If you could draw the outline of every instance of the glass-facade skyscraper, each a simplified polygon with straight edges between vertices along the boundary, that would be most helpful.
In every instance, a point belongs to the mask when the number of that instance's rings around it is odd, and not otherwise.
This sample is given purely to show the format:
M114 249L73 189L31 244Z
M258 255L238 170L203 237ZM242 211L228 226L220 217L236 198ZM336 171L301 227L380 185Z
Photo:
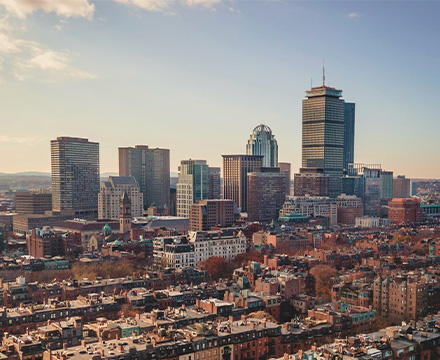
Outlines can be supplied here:
M302 130L302 168L317 169L323 169L324 174L329 175L329 197L336 198L341 192L341 181L343 174L344 162L345 112L345 101L341 99L342 91L323 85L320 87L316 87L306 91L306 97L303 101Z
M344 109L344 121L345 125L344 138L344 169L348 170L348 164L354 163L354 148L355 126L355 103L347 103L346 101Z
M191 205L200 200L208 199L209 191L209 183L208 179L209 169L205 160L182 160L179 169L178 182L176 186L177 188L177 217L189 217Z
M89 217L87 216L96 217L98 208L98 194L100 190L99 155L99 143L95 142L91 142L83 138L63 137L59 137L51 142L51 163L52 185L52 205L53 211L60 212L71 212L75 215Z
M246 147L246 155L259 155L264 156L263 161L263 167L271 167L273 168L278 166L278 145L276 140L271 130L267 125L261 124L254 128Z

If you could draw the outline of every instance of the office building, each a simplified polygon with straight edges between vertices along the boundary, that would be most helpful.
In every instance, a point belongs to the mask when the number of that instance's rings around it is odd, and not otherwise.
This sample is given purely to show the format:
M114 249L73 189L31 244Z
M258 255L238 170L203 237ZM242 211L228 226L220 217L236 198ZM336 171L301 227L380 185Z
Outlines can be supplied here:
M337 209L337 223L345 225L355 225L356 221L356 218L363 216L363 206L362 199L354 195L340 194L335 201Z
M286 179L286 175L281 173L279 168L263 168L255 168L253 172L248 172L248 201L247 206L248 220L250 221L269 222L278 218L279 212L283 205L285 199Z
M42 193L20 192L15 192L15 208L17 214L45 214L46 211L52 211L52 193Z
M110 176L107 181L103 181L101 184L101 190L98 196L98 219L118 219L120 215L120 206L119 202L123 195L127 194L131 202L131 213L133 217L141 217L143 214L143 195L140 191L139 185L134 177Z
M254 171L254 169L262 167L263 161L263 156L259 155L223 155L223 198L233 200L243 213L247 211L247 204L248 194L247 185L248 183L247 174Z
M259 155L263 156L263 167L276 167L278 163L278 147L277 142L271 130L267 125L262 124L255 127L248 141L246 149L246 155Z
M314 196L329 196L329 175L325 174L323 169L307 169L301 168L299 173L294 174L294 196L303 196L307 195Z
M208 166L205 160L194 160L190 159L188 160L182 160L179 169L177 188L177 216L182 217L189 218L190 216L191 205L197 202L197 201L207 199L209 191L208 180Z
M355 103L345 103L344 108L344 125L345 123L344 130L344 169L348 169L348 164L354 163L354 151L355 129Z
M330 200L329 197L303 196L295 197L290 197L285 201L281 210L280 211L280 217L284 217L288 218L290 214L291 215L297 214L308 217L324 217L328 219L329 225L337 225L337 207L335 202Z
M359 196L362 200L364 205L364 214L370 216L379 216L381 211L381 199L382 193L381 188L382 184L381 173L381 165L377 164L370 164L356 163L354 164L349 164L349 167L347 171L349 178L350 176L354 180L355 188L354 194L347 194Z
M208 199L220 199L221 195L220 186L220 168L218 167L208 167Z
M69 258L73 258L82 252L81 235L75 232L65 233L59 233L49 230L33 229L31 235L27 237L26 242L28 253L31 257L38 258L61 256Z
M290 191L291 185L291 164L286 162L278 162L278 168L280 168L280 173L285 174L286 178L286 187L285 194L286 196L290 196L291 194L291 189Z
M414 198L395 198L388 202L388 217L393 224L398 224L405 223L407 224L417 222L423 220L423 211L421 208L419 199Z
M406 198L410 197L411 193L410 192L410 179L406 179L404 175L400 175L395 179L393 179L393 198Z
M381 199L386 200L391 200L393 197L393 172L391 171L382 171L381 174Z
M83 138L63 137L59 137L51 142L51 161L52 183L52 209L56 212L73 212L75 215L83 217L97 217L98 197L100 185L99 158L99 144L96 142L91 142Z
M195 204L191 204L190 221L190 231L207 231L214 227L231 227L234 223L234 202L231 200L216 199L218 200L202 200Z
M343 175L344 157L345 119L344 121L345 103L341 97L343 92L334 88L328 87L324 85L306 91L306 99L303 100L302 131L302 168L313 169L323 169L324 173L329 176L329 196L333 198L337 197L341 192L341 180Z
M417 196L418 190L418 183L413 181L411 181L411 196Z
M123 147L119 148L119 176L127 177L132 176L135 178L143 195L144 209L148 209L151 205L160 208L166 208L170 206L170 149L150 148L145 145L137 145L134 147Z

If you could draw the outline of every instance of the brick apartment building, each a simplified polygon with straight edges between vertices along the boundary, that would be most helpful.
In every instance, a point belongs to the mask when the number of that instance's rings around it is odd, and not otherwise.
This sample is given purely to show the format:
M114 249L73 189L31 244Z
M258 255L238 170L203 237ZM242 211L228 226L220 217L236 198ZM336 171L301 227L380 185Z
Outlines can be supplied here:
M196 204L191 204L190 215L190 231L207 231L214 227L231 227L234 223L234 202L230 200L215 199L217 200L201 200Z
M27 238L26 242L29 255L35 258L39 258L61 256L69 258L73 258L82 251L81 240L81 235L78 233L44 233L33 228L32 234Z
M392 223L396 224L405 223L412 223L420 221L423 219L423 210L421 209L419 200L412 198L395 198L388 202L388 217Z

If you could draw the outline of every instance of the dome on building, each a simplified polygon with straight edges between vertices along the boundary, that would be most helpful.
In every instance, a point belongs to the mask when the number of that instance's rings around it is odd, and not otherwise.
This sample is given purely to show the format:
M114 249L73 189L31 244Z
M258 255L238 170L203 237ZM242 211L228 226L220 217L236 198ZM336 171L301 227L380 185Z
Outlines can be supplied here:
M254 128L246 147L246 155L259 155L264 156L262 165L265 167L278 167L278 146L277 141L272 133L272 131L268 126L264 124L260 124Z
M272 131L267 125L261 124L257 126L256 126L253 131L254 133L258 133L263 132L272 133Z
M112 231L111 227L107 224L106 223L102 229L102 233L105 234L111 234L112 232Z

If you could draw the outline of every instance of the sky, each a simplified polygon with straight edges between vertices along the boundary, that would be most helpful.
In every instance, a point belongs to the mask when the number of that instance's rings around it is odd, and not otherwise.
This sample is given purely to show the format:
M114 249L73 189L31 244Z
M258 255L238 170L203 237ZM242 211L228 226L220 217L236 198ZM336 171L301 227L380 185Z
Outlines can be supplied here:
M175 172L182 159L206 159L210 166L222 166L222 154L243 154L253 128L262 122L271 128L278 142L279 160L292 163L292 172L297 172L301 164L301 127L302 103L306 89L322 84L322 65L325 60L326 84L343 90L344 100L356 103L355 162L382 164L382 168L414 178L440 178L440 21L440 1L383 1L195 0L0 0L0 172L50 171L50 140L60 136L84 137L100 143L100 172L118 172L118 146L146 145L171 149L171 171Z

